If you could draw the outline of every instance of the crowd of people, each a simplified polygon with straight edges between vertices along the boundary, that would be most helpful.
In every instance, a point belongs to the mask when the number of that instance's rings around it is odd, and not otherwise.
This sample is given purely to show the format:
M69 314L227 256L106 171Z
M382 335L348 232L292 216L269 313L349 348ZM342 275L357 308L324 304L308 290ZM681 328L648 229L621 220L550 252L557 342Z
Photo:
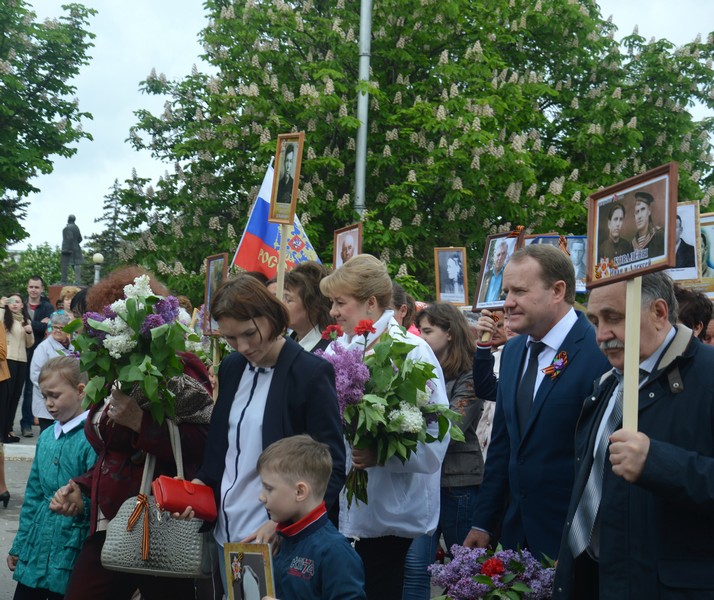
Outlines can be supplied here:
M18 583L14 599L158 598L220 598L227 589L242 594L228 576L222 547L233 542L274 543L276 598L420 600L432 597L429 571L442 544L447 556L453 546L527 548L537 559L558 558L553 597L566 599L704 597L714 596L709 567L714 565L711 537L714 526L714 366L712 302L702 293L675 286L665 273L643 276L640 331L639 429L633 432L621 428L625 332L625 283L595 287L584 311L575 305L576 271L567 255L552 245L531 245L498 259L492 276L499 278L504 305L468 319L464 311L444 301L421 306L389 277L386 266L373 256L357 253L332 272L317 263L302 263L286 274L281 299L266 278L243 272L220 286L211 299L210 314L232 352L221 362L215 382L200 359L190 352L179 353L184 374L170 378L186 479L212 487L218 515L211 527L217 559L212 580L132 574L106 569L100 560L108 526L124 501L138 494L147 454L157 457L155 475L177 475L168 425L156 423L139 388L114 390L86 411L81 407L87 381L64 328L72 319L112 304L138 275L148 274L153 294L170 296L166 286L138 267L122 267L87 290L66 285L53 309L39 277L30 278L26 295L11 291L0 302L0 433L5 444L39 434L35 459L25 492L18 532L6 561ZM409 357L433 366L431 402L447 405L459 415L464 439L421 443L405 463L393 457L380 465L374 447L351 448L345 441L335 379L341 376L321 355L357 348L369 351L382 335L410 345ZM347 502L344 486L348 469L368 470L368 503ZM0 445L0 503L11 502ZM339 325L342 332L332 343L321 334L330 325ZM170 518L189 519L195 516L190 506ZM20 407L19 436L12 430ZM371 321L371 333L360 327Z

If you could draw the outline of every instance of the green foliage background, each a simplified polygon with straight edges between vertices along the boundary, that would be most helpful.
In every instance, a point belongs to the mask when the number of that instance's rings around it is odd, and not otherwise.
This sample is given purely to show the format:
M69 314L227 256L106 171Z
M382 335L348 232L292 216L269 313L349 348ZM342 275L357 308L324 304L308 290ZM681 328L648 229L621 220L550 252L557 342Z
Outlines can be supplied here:
M203 287L202 259L218 252L233 253L280 133L306 131L298 211L309 237L325 262L332 256L332 231L360 218L364 221L364 250L380 257L414 294L424 299L433 295L433 247L454 245L467 247L469 282L473 290L486 236L522 225L535 232L586 233L586 197L593 191L675 159L680 164L679 200L700 200L705 212L714 191L711 149L713 119L696 122L689 111L695 101L714 109L713 35L677 48L666 40L649 41L635 32L616 43L614 24L603 20L593 0L381 0L374 3L370 82L357 84L359 3L340 0L257 1L206 0L207 22L201 36L210 73L195 70L174 82L154 70L140 86L145 93L167 97L162 114L139 109L129 142L171 166L155 185L138 174L112 188L105 205L106 231L94 245L116 250L116 263L137 262L157 272L173 289L199 302ZM366 214L352 211L356 131L356 95L362 90L370 93Z
M51 173L54 156L70 157L76 153L73 143L92 136L82 130L81 120L92 116L79 110L72 81L88 58L88 53L94 35L85 29L95 11L80 4L66 4L60 18L38 22L29 5L22 0L4 0L0 4L0 259L5 258L7 245L28 237L20 221L25 217L26 202L21 199L39 190L33 186L31 179L41 173Z

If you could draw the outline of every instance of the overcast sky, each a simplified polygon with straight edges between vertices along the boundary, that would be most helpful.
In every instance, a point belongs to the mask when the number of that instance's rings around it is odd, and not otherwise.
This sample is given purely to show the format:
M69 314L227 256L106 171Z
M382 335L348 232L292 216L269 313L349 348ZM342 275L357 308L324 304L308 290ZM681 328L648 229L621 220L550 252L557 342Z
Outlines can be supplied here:
M96 36L90 65L85 67L76 81L80 109L93 114L94 119L84 124L95 140L79 144L77 154L69 159L55 158L55 171L32 182L43 191L29 197L30 204L24 225L31 237L14 247L19 249L47 242L54 246L61 244L61 233L69 213L77 214L77 223L85 238L104 227L93 221L102 215L103 200L116 178L121 182L131 176L132 167L140 176L155 179L172 167L155 162L147 153L137 153L126 143L130 126L136 122L133 111L144 108L157 112L162 111L163 99L141 95L137 86L154 68L171 79L180 78L189 73L193 64L201 65L199 57L202 51L196 36L206 23L201 0L86 0L83 4L99 11L88 26ZM643 37L666 38L678 45L691 41L697 34L708 35L707 27L714 27L714 3L710 0L680 0L674 5L668 0L600 0L603 17L611 15L619 30L618 37L630 34L636 24ZM27 0L41 19L60 16L60 6L67 0Z

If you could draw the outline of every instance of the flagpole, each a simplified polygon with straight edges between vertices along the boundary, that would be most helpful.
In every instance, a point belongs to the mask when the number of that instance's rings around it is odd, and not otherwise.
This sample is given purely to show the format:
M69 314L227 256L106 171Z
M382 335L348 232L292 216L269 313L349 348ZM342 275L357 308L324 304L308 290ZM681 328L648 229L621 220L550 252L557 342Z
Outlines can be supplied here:
M283 300L284 280L288 238L291 226L288 224L280 224L280 236L281 240L280 245L277 269L277 294L278 299Z
M356 152L354 210L361 215L365 212L365 191L368 121L369 95L367 91L358 91L357 117L360 123L357 135ZM372 14L372 0L361 0L360 11L359 58L359 82L366 85L370 79L371 28Z

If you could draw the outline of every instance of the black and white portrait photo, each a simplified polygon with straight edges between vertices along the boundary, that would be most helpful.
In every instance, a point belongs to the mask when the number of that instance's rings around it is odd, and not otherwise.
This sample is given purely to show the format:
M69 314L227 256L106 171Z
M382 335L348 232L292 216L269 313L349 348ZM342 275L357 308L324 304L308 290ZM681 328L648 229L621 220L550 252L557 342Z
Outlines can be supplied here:
M449 248L435 248L435 260L437 291L437 301L446 302L458 305L467 305L467 291L466 260L465 248L447 247Z

